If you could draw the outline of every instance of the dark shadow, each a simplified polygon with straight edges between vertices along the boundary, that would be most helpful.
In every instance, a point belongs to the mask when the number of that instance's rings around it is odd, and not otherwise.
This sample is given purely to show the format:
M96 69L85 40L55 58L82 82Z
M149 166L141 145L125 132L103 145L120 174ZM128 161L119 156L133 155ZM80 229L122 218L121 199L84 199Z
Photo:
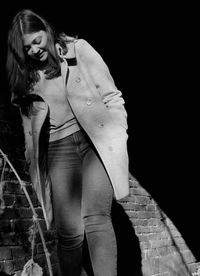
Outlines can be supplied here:
M137 180L142 188L146 190L175 225L197 261L200 261L200 253L199 246L200 242L199 229L200 228L196 222L199 215L199 196L198 189L199 169L197 160L199 153L197 142L198 135L193 134L188 125L191 121L188 116L186 121L183 116L180 123L177 121L174 113L170 107L170 114L166 112L167 119L163 119L165 108L163 107L164 112L157 112L159 116L152 114L150 108L146 108L148 116L138 119L138 123L133 122L129 124L134 126L135 130L130 133L129 144L129 152L131 173ZM155 109L153 104L149 104L154 111ZM181 125L183 120L184 126Z
M11 104L4 105L0 103L0 147L2 151L6 154L8 158L15 168L18 173L20 177L24 178L27 173L27 165L25 161L24 153L25 149L24 144L24 136L23 132L21 119L20 114L18 109L10 105ZM12 171L10 177L14 176L14 172L13 174Z
M83 248L83 265L84 269L87 274L87 276L94 276L94 275L91 262L89 255L89 251L87 242L86 237L85 235L84 239Z
M130 220L123 207L118 202L114 200L112 208L112 219L117 241L118 255L118 276L142 276L141 265L142 267L141 260L142 262L141 251L139 241L135 233L134 229Z

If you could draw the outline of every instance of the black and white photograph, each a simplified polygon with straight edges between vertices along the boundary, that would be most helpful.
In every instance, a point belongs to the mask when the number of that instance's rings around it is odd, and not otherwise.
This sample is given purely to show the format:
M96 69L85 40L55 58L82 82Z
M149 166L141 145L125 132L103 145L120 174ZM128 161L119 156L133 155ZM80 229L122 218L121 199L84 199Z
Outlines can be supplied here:
M198 73L197 30L197 7L168 3L72 2L26 2L7 3L2 9L0 40L1 80L0 103L0 276L171 276L200 276L199 199L199 102L197 77Z

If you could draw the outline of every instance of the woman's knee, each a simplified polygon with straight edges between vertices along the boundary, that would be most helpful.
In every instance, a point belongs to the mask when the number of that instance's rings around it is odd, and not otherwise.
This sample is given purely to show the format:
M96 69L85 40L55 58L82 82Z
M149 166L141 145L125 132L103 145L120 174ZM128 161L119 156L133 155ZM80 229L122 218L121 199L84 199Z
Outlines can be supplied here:
M58 247L63 249L66 250L71 250L79 248L82 246L84 237L84 233L80 232L82 233L74 233L70 234L66 233L67 234L59 233L57 234L58 238Z
M92 232L94 231L98 231L107 230L112 225L111 218L108 214L100 214L98 215L93 215L85 216L84 219L84 225L86 233Z

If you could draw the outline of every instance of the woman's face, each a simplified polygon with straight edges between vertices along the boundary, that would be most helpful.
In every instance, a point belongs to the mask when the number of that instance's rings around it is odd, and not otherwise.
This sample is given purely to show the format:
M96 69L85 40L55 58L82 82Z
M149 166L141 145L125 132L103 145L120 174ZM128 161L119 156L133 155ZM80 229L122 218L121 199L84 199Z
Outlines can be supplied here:
M23 37L24 47L24 49L27 55L33 59L39 61L44 61L46 60L48 56L47 45L47 33L44 31L42 30L37 32L29 34L25 34Z

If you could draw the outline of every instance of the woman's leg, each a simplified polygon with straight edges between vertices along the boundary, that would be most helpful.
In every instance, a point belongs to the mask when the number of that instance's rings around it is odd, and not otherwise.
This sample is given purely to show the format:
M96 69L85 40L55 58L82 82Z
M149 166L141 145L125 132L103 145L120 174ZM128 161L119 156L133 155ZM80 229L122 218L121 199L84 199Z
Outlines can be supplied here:
M58 256L62 273L63 275L74 276L81 276L82 258L82 246L84 230L81 218L81 195L82 191L81 186L82 179L81 172L81 163L80 158L77 153L76 145L74 145L72 136L50 143L48 153L48 166L52 184L53 206L55 222L58 238Z
M111 215L111 209L113 197L113 189L107 174L102 164L95 151L91 149L84 155L83 167L82 202L82 215L83 217L85 230L87 238L90 255L94 273L95 276L117 276L117 251L115 234L113 228L110 213Z

